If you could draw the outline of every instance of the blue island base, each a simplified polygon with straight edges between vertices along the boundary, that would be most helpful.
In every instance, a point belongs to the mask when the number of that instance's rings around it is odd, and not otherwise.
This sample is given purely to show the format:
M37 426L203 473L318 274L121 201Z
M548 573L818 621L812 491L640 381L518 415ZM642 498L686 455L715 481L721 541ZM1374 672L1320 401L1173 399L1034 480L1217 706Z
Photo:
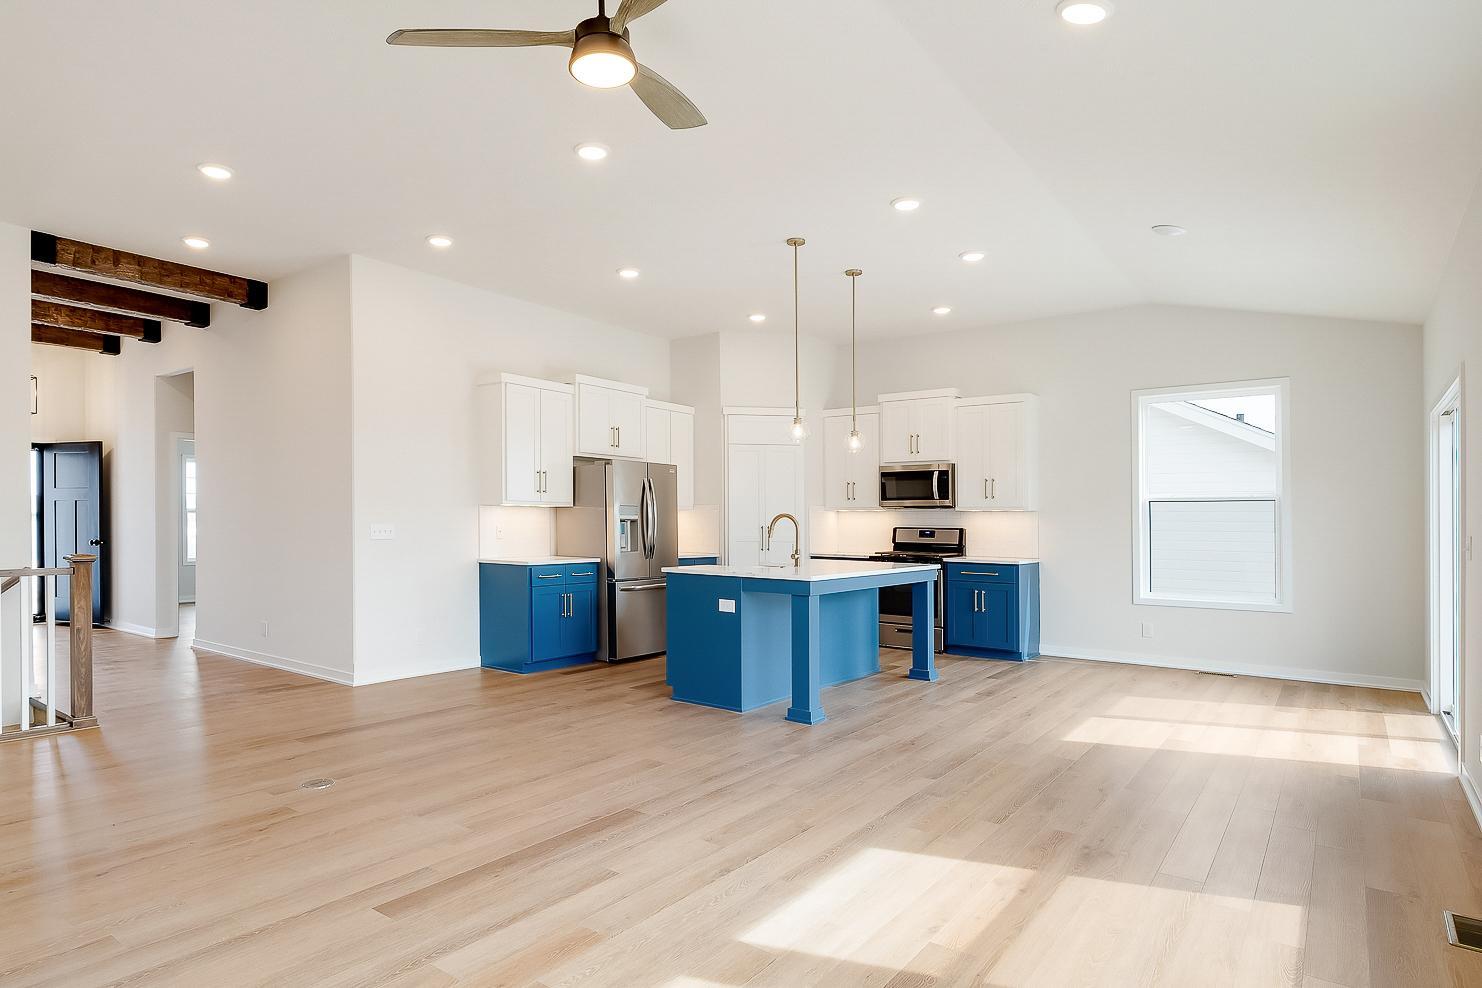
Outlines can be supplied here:
M743 591L740 578L698 577L671 574L668 579L668 641L667 680L675 700L743 713L786 700L793 695L793 639L797 632L794 598L786 595ZM817 624L819 686L832 686L879 673L879 590L870 588L812 598ZM821 710L789 708L786 719L808 725L824 720Z

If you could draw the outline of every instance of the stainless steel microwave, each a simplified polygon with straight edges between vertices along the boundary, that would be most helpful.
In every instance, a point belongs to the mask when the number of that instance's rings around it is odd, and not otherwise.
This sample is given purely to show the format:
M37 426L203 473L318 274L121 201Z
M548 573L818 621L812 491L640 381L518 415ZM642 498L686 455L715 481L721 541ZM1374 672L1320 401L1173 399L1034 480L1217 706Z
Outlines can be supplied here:
M885 465L880 466L880 506L886 508L955 508L956 484L955 465L950 463L923 463L925 464Z

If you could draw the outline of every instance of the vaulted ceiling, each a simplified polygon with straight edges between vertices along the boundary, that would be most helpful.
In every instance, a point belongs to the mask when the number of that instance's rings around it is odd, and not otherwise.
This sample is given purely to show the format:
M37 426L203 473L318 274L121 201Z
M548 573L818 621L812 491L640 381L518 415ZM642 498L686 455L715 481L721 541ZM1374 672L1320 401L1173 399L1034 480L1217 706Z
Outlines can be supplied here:
M711 120L707 128L667 131L626 91L588 91L565 74L565 49L393 49L382 41L396 27L473 26L565 29L594 11L585 0L431 0L373 3L155 1L145 6L52 0L0 7L0 28L14 43L0 67L0 220L267 280L339 253L356 252L659 335L681 336L743 326L758 311L778 330L791 326L788 236L803 235L804 329L847 334L847 266L861 266L861 334L905 334L1150 301L1414 321L1425 317L1482 156L1482 4L1397 4L1389 0L1120 0L1115 16L1094 28L1072 28L1054 17L1054 0L819 0L742 4L673 0L631 27L637 56L682 88ZM204 160L231 164L237 176L215 185L194 170ZM609 145L610 159L590 165L572 153L583 140ZM1158 238L1147 229L1158 222L1187 226L1184 238ZM434 252L423 240L431 232L453 236L453 248ZM205 255L180 246L191 233L213 241ZM911 215L889 208L903 194L924 201ZM977 266L956 259L969 248L987 253ZM642 271L631 283L614 274L627 264Z

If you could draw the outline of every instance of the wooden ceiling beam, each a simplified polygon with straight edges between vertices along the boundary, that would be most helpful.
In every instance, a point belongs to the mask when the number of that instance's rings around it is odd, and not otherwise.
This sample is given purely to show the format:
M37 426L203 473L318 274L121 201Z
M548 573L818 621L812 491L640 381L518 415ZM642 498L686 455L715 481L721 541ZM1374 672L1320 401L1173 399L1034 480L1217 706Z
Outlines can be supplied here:
M31 303L31 320L33 324L130 337L144 342L159 343L162 337L161 323L157 320L145 319L92 309L33 299Z
M119 336L102 334L33 323L31 339L35 343L73 348L108 355L119 355L121 348L121 340Z
M210 325L210 303L178 298L105 283L81 279L49 272L32 270L31 275L31 293L34 298L116 311L136 316L183 323L189 326L204 328Z
M32 260L38 263L237 305L252 309L265 309L267 304L267 285L262 282L178 263L32 231Z

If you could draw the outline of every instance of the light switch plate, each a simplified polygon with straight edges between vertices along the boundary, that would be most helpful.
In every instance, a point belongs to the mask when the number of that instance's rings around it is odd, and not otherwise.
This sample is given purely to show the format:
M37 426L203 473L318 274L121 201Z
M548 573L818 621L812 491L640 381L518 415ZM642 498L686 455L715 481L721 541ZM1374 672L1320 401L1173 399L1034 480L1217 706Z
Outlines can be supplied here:
M382 523L378 524L374 523L370 525L370 539L376 541L395 540L395 529L394 525Z
M736 613L736 603L735 599L721 598L718 601L718 611L722 613Z

